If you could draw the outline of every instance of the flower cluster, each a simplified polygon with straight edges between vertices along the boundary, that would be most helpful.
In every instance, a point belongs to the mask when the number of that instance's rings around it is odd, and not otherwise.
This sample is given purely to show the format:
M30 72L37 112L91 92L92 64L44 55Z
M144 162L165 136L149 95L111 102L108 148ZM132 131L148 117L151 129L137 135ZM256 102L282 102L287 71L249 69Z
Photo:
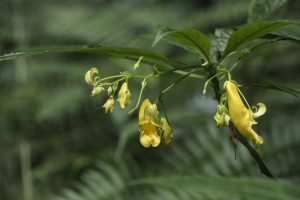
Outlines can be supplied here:
M245 98L244 100L245 104L242 99L241 95L244 99L243 95L239 91L237 86L235 82L229 81L225 81L224 86L225 92L222 98L220 103L217 108L217 112L214 118L215 118L216 122L219 127L228 126L230 120L241 135L251 140L256 148L263 143L263 138L252 129L252 126L258 123L254 120L266 112L266 106L262 103L258 104L259 108L255 107L254 106L252 111Z
M172 130L166 118L162 117L159 120L159 113L157 109L157 105L156 104L152 104L149 99L145 99L142 104L139 111L139 122L140 140L141 144L145 147L156 147L160 144L161 140L161 136L162 138L164 143L168 145L171 142L172 138Z
M156 147L163 141L167 145L171 143L172 137L172 130L167 120L164 116L159 118L159 113L157 109L157 105L150 102L149 99L145 99L140 107L139 114L139 123L140 140L141 144L145 147ZM131 93L128 86L128 80L129 74L125 74L101 79L97 68L92 68L88 70L85 76L85 80L87 84L93 87L91 96L95 96L106 90L108 95L108 98L104 104L103 107L106 113L113 110L115 103L115 98L114 100L115 93L118 89L118 83L126 79L121 86L118 92L118 101L121 108L123 109L131 103ZM144 78L142 82L142 86L140 96L136 107L132 109L129 113L135 110L139 104L141 94L146 85L146 78ZM113 78L121 78L113 82L103 82ZM136 69L139 66L135 66ZM140 62L141 58L138 62Z
M113 109L115 104L115 100L114 98L115 94L118 89L118 86L119 82L123 80L125 78L122 78L118 80L111 83L109 82L103 82L106 80L100 78L98 69L96 68L92 68L86 72L85 76L85 80L87 84L93 87L92 91L91 96L95 96L106 90L107 90L108 99L106 101L103 106L104 110L105 108L105 113L110 112L108 111L112 112ZM128 82L126 79L119 90L118 95L118 99L117 99L121 108L124 109L131 101L131 93L128 87Z

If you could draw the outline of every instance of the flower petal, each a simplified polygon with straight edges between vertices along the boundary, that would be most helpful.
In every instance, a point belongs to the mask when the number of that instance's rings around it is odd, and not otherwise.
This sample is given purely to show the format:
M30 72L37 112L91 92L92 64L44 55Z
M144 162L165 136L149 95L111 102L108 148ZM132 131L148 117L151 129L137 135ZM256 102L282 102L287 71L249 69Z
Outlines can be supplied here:
M86 72L85 77L85 79L86 83L92 86L94 85L94 79L96 75L97 77L98 73L98 69L94 67L92 68Z
M251 139L253 143L255 148L258 148L259 146L259 145L263 144L264 141L262 137L255 132L252 128L250 128L246 130L248 137L249 138Z
M160 144L161 140L160 136L155 132L156 133L154 133L150 136L152 136L152 146L155 147L156 147Z
M142 133L141 135L140 133L140 142L143 146L147 148L151 146L152 141L152 137L150 135Z
M145 108L150 105L151 105L151 103L149 99L145 99L142 104L139 111L139 122L146 120L144 119L145 117Z
M264 103L259 103L257 104L259 107L257 111L257 108L255 112L253 112L253 118L257 118L263 115L266 111L266 107Z
M160 144L161 140L160 136L155 132L148 133L144 132L143 131L140 135L140 142L143 146L147 148L151 146L153 147L157 147Z
M156 120L158 116L158 114L157 105L155 104L151 104L151 103L145 107L144 114L145 119L149 119L153 120L154 119Z

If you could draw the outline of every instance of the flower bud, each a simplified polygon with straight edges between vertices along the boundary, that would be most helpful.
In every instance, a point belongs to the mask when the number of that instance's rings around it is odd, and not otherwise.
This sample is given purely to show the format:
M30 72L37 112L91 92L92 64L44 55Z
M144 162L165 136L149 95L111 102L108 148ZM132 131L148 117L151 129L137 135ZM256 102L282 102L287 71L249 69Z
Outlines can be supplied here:
M163 140L166 145L169 145L171 143L173 134L172 135L172 130L167 120L165 119L167 118L162 117L161 119L161 123L163 134L162 132L163 136Z
M88 85L95 86L96 84L96 80L98 76L99 79L98 74L98 69L94 67L92 68L86 72L85 76L85 80Z
M107 90L108 96L113 95L113 89L110 85L110 88L109 86Z
M93 97L99 94L106 89L104 89L104 88L100 86L97 86L93 88L92 95L91 96Z
M114 107L114 99L112 96L110 97L109 98L105 103L103 106L104 110L105 108L105 112L106 114L109 110L111 113Z
M218 127L221 128L225 126L228 126L229 125L230 117L228 113L228 111L225 105L221 103L217 106L217 111L214 117L214 118L216 122Z
M131 99L131 93L128 87L127 81L126 83L125 81L122 85L120 91L119 89L118 97L118 101L121 108L124 109L129 103L130 105Z

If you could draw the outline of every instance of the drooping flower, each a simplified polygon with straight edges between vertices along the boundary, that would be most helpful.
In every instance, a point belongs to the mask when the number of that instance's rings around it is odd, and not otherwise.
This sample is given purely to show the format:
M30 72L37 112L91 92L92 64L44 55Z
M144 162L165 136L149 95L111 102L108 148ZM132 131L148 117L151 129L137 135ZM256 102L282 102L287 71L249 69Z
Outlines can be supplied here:
M169 145L171 143L173 134L172 135L172 130L166 118L162 117L161 120L161 124L162 128L161 126L162 129L163 141L166 145Z
M224 87L226 90L228 109L230 117L230 119L239 132L241 134L245 137L252 140L256 149L259 145L263 144L263 138L259 135L252 129L252 125L257 124L257 123L254 119L264 114L266 110L266 108L264 104L263 103L259 103L259 109L254 112L250 109L252 108L247 108L242 100L237 88L236 84L231 81L227 81L224 83Z
M139 122L140 140L141 144L145 147L156 147L160 144L161 140L160 136L158 133L159 126L160 127L158 123L158 113L156 104L152 104L149 100L150 99L145 99L142 104L139 111Z
M111 113L114 107L114 100L113 96L110 96L103 106L104 110L105 108L105 112L106 114L109 110Z
M121 108L124 109L129 103L130 105L131 99L131 93L128 87L128 83L126 82L124 82L121 87L118 94L118 101Z

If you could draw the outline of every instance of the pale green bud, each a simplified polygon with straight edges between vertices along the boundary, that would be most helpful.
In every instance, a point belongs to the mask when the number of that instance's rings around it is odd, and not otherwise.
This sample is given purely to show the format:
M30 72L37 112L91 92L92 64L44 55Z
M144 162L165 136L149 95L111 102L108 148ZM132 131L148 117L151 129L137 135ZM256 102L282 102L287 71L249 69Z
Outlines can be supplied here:
M124 109L127 105L131 103L131 93L128 87L128 83L126 82L124 82L121 87L118 94L118 101L121 108Z
M169 145L171 143L173 134L172 133L172 129L166 119L167 118L162 117L161 120L161 127L163 134L162 132L163 138L163 140L166 145Z
M110 86L107 90L108 96L111 96L113 93L113 88Z
M103 106L104 110L105 108L105 112L106 114L109 110L111 113L114 107L114 99L112 96L110 97L109 98L105 103Z
M139 67L141 62L143 58L143 57L142 55L134 65L134 70L138 68Z
M214 117L215 120L217 124L217 126L221 128L221 127L228 126L230 121L230 117L228 111L228 110L224 104L220 103L217 107L217 111Z
M104 88L100 86L97 86L93 88L92 95L91 96L93 97L99 94L103 91L105 91L105 89Z

